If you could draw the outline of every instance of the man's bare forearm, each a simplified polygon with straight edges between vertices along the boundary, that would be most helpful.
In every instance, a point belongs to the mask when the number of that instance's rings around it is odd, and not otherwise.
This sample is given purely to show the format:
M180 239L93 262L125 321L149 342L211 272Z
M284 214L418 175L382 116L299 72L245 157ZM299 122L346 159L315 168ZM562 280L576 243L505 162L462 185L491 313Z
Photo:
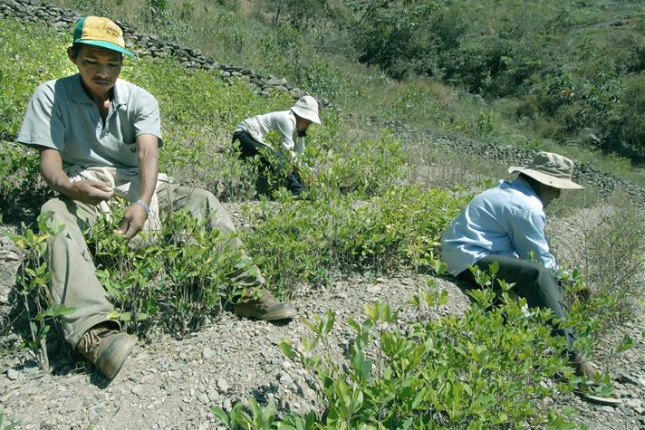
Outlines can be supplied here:
M138 144L139 176L141 185L138 198L149 204L156 187L158 175L158 140L156 136L152 135L143 135L138 137L137 146Z

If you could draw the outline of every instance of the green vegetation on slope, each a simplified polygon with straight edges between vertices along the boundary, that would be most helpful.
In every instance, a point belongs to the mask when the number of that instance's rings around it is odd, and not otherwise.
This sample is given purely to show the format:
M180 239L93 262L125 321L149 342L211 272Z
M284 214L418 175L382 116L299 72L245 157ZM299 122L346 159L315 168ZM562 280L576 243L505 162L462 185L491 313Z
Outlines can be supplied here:
M260 264L277 295L288 295L299 283L306 282L315 286L328 283L333 275L358 272L389 273L406 270L442 270L437 261L437 241L442 230L472 194L462 190L473 182L454 186L459 193L409 183L410 173L435 155L431 152L408 154L409 146L386 132L360 135L339 120L336 109L323 111L324 126L311 129L305 160L316 169L309 179L317 199L313 202L294 201L287 193L278 193L276 200L247 204L255 174L254 168L240 163L230 147L230 131L245 116L291 105L291 100L283 93L267 99L256 95L241 82L229 85L209 72L187 73L174 59L146 59L124 66L123 77L150 90L160 101L165 139L161 169L181 180L215 191L223 184L227 200L242 202L252 228L240 231L248 252ZM315 348L333 326L333 314L312 320L313 338L302 342L308 348L298 352L284 344L284 352L305 365L319 380L328 415L282 416L296 428L504 428L523 425L571 428L560 415L546 410L539 401L552 395L554 389L542 386L562 364L557 352L552 355L541 312L526 317L514 300L493 313L484 312L492 299L484 291L466 317L421 321L407 329L394 328L394 311L381 303L369 309L366 321L352 324L358 334L348 357L351 369L349 375ZM216 252L222 239L180 214L165 219L164 242L136 252L112 234L111 220L100 222L89 232L102 279L121 312L113 316L143 338L161 330L180 336L203 325L219 300L227 300L238 292L226 280L227 268L245 265L239 256ZM24 24L4 19L0 28L0 77L17 84L1 96L0 116L5 119L0 150L2 182L0 200L5 221L26 221L21 234L15 237L24 258L17 287L23 298L40 298L38 306L23 314L33 322L34 331L25 337L25 346L37 350L54 317L67 310L48 307L46 288L48 272L43 257L45 236L53 233L33 220L47 193L38 191L37 155L9 141L16 134L29 96L40 82L73 72L64 50L69 36L37 24ZM573 301L571 319L586 337L615 318L603 312L610 306L617 308L632 297L599 296L588 306ZM236 407L234 416L217 415L230 424L256 429L278 427L269 406L252 410L247 426L241 405ZM414 300L420 308L441 306L445 298L434 294L433 284ZM431 88L424 80L398 85L386 80L411 102L416 98L414 87ZM605 227L607 234L620 239L627 231L612 229L609 218ZM366 348L379 339L378 362ZM630 251L637 262L643 246L633 242ZM611 249L603 249L605 259L615 260ZM582 347L591 349L583 337Z
M143 30L198 48L221 62L256 68L260 72L283 76L320 97L328 98L363 119L373 116L380 120L396 120L426 128L447 131L502 144L543 146L553 142L579 145L608 154L615 153L642 164L645 153L645 114L645 13L639 1L532 1L505 0L492 3L479 0L460 1L370 0L357 1L323 0L294 1L284 0L223 1L187 0L172 2L154 0L118 1L56 0L52 1L87 13L106 13L135 23ZM494 127L481 131L480 117L492 118Z
M258 260L277 293L286 294L300 282L326 283L334 271L370 270L376 273L433 265L439 236L448 221L464 203L467 196L454 197L447 190L427 189L407 182L409 175L408 157L402 143L386 133L376 139L358 138L348 141L346 127L339 123L332 109L323 114L324 126L311 129L304 160L315 169L307 176L317 200L311 204L293 200L286 192L278 194L279 206L269 201L260 202L248 215L255 228L241 233L250 253ZM164 146L161 152L161 170L183 182L208 189L232 201L246 202L253 192L255 168L239 161L229 140L236 123L249 115L291 106L291 98L280 92L268 100L253 92L242 82L228 85L215 74L204 72L188 73L173 59L156 58L125 64L122 77L146 88L158 97L163 119ZM70 74L63 43L52 56L51 40L61 40L55 30L7 20L0 30L6 43L1 54L11 60L0 64L0 72L25 85L21 91L7 94L4 99L6 107L0 114L18 115L18 120L12 119L6 130L6 136L16 136L29 96L41 80L27 78L42 64L48 65L42 80ZM1 156L10 162L2 164L4 180L0 193L5 221L24 222L31 228L39 208L49 194L39 179L36 153L10 141L3 141ZM101 246L121 250L108 255L124 254L116 260L101 260L105 279L127 291L134 285L157 282L160 269L132 267L130 261L159 259L140 255L113 241L112 228L102 225L91 232ZM15 48L28 39L35 53L47 53L47 62L40 54L16 57ZM178 288L188 288L190 276L180 278L167 278ZM208 260L208 246L204 246L203 252L196 257ZM12 58L19 58L22 67L13 67ZM211 287L217 289L227 287L216 283Z

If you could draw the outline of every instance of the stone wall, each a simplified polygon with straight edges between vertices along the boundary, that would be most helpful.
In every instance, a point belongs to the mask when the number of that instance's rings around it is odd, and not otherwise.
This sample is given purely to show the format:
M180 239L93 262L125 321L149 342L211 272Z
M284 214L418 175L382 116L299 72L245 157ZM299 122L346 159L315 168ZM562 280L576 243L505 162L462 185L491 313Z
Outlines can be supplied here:
M284 91L290 93L294 100L308 93L288 83L286 79L272 76L260 76L251 69L217 63L213 58L203 55L200 50L183 47L178 44L163 41L152 35L141 34L137 32L135 26L129 23L121 21L115 21L124 31L127 47L141 57L157 57L161 55L173 56L186 68L189 73L198 70L206 70L217 74L224 80L230 83L235 79L241 79L247 82L247 86L265 97L273 91ZM49 26L62 29L70 34L70 41L74 25L81 15L71 10L41 4L34 0L0 0L0 18L16 18L22 21L37 22L42 22ZM319 99L321 106L328 106L329 102L324 99Z
M537 152L510 146L499 145L474 141L461 136L440 134L430 130L411 130L404 125L398 124L394 129L395 134L405 140L412 142L427 142L456 152L478 157L484 160L488 160L506 166L516 165L520 166L527 165ZM628 194L637 205L645 208L645 189L631 182L619 178L612 174L601 170L589 163L581 163L577 162L574 171L574 179L588 187L596 189L604 198L618 191Z

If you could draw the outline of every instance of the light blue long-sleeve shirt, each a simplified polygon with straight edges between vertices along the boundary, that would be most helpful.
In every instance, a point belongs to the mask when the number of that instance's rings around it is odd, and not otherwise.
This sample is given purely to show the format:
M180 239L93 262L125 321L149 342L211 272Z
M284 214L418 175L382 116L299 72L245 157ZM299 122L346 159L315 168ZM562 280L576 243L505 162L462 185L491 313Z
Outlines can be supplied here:
M519 177L512 181L500 181L497 186L481 193L473 198L464 209L450 224L442 236L442 260L447 264L449 273L456 276L484 257L490 255L502 255L530 260L534 259L548 269L557 270L556 258L550 253L544 230L547 223L543 204L535 192L526 181Z

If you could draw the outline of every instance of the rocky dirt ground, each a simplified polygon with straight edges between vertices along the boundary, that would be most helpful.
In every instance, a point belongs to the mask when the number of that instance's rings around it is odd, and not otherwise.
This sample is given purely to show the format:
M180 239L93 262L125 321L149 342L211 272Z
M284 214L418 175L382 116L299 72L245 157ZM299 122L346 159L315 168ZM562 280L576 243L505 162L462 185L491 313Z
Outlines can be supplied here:
M307 411L319 407L316 394L309 384L309 375L300 365L285 358L277 347L284 338L298 345L300 337L310 334L304 320L332 309L337 315L336 325L332 333L333 357L342 361L343 346L349 343L352 333L346 322L348 318L362 320L364 305L380 299L400 308L421 288L428 288L428 276L409 274L386 278L367 276L340 277L330 289L314 289L305 285L298 289L292 299L301 314L291 322L275 324L240 319L225 311L219 320L180 341L165 335L149 343L139 342L123 369L110 384L66 347L55 333L48 337L51 372L40 370L32 355L19 347L20 339L10 322L8 292L15 282L14 273L19 262L9 240L0 234L0 351L5 351L0 357L0 413L5 421L0 430L9 422L18 422L17 429L218 429L217 419L209 412L212 405L228 409L238 400L253 396L262 401L273 400L280 410ZM571 408L578 422L593 430L620 430L645 429L645 315L640 311L637 320L619 327L601 340L593 359L605 370L609 371L617 391L623 396L623 403L616 407L593 404L573 395L558 395L551 404L554 409ZM433 132L415 133L398 123L391 125L399 136L426 146L430 144L459 149L460 153L492 159L505 165L524 163L532 156L531 152L471 142L453 136L438 136ZM551 236L560 256L575 262L582 247L580 231L592 224L603 208L578 213L568 218L550 219ZM585 165L579 167L577 176L605 194L620 188L640 203L645 202L645 191ZM462 313L469 304L467 298L451 280L438 278L435 284L449 293L450 301L437 313ZM34 20L49 13L57 17L62 13L51 7L34 14L28 1L3 0L5 12L12 16L19 10L21 19ZM620 355L609 352L626 333L634 339L634 347ZM401 324L419 316L410 308L401 314Z
M378 300L387 301L396 307L403 306L419 288L429 288L426 275L409 274L388 278L356 276L338 280L328 289L299 288L293 299L301 317L290 322L274 324L240 319L226 311L219 320L186 338L179 340L164 336L147 344L140 342L120 373L109 384L63 345L55 334L50 337L50 358L53 372L41 371L28 353L16 349L0 357L0 412L7 420L19 422L18 429L218 429L218 422L209 410L213 405L229 409L235 401L253 396L264 401L273 400L280 409L307 411L318 406L316 394L308 383L310 379L302 367L284 357L278 346L282 339L288 339L297 345L300 337L310 333L303 320L332 309L337 315L332 344L340 347L331 352L341 360L343 346L348 343L352 333L346 322L347 318L362 319L364 305ZM552 403L554 408L571 407L579 423L584 423L591 429L645 429L645 320L641 312L638 320L620 327L601 341L595 359L602 368L610 371L616 388L623 398L623 403L617 407L592 404L573 395L559 395ZM576 252L576 239L572 235L583 222L587 226L594 213L586 212L567 219L553 220L555 245L564 252ZM450 279L435 279L438 287L448 291L450 300L439 313L461 313L468 305L468 300ZM6 292L7 275L17 263L5 240L0 257ZM606 352L627 333L635 340L633 349L618 355ZM2 329L0 341L3 350L16 341L16 334ZM418 315L409 307L401 316L402 322Z

